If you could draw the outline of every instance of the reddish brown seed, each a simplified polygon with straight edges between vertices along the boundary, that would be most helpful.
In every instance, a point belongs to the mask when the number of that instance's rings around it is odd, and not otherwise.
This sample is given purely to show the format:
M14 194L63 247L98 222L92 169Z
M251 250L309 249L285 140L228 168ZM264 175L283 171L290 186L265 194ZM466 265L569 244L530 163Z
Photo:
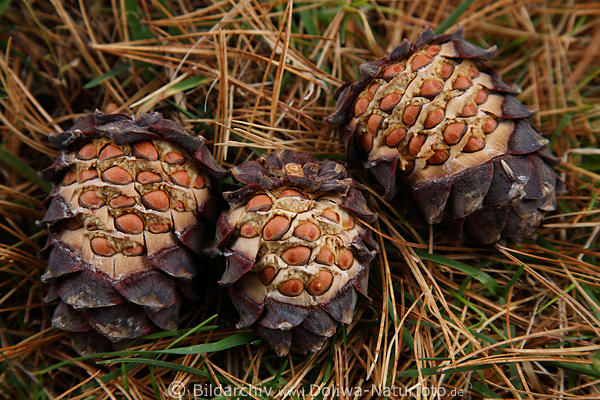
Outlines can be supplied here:
M168 232L170 229L170 225L165 223L155 223L151 225L150 225L148 229L151 233L161 233Z
M436 45L431 45L426 49L429 54L433 56L440 52L440 46Z
M380 105L380 109L385 112L391 112L395 107L400 100L401 99L401 95L397 93L393 93L386 96L381 100Z
M427 160L428 164L434 165L438 165L442 164L446 161L448 160L450 154L448 150L444 149L440 150L436 150L432 156Z
M464 75L460 75L453 83L452 88L458 90L466 90L472 86L472 81L468 77Z
M80 159L87 160L91 159L95 157L96 157L97 152L95 143L88 143L80 149L78 153L77 152L77 157Z
M390 131L386 137L386 145L390 147L395 147L402 141L403 141L406 135L406 129L402 128L396 128L391 131Z
M116 208L131 207L135 205L136 203L135 199L131 197L123 195L120 195L110 200L109 204L111 208Z
M424 127L428 129L434 127L444 120L445 112L443 108L437 108L429 112L424 123Z
M433 79L429 79L424 81L421 87L421 96L430 98L434 97L440 93L442 89L443 85L438 81Z
M168 195L163 191L159 190L155 190L147 193L142 196L142 201L145 206L152 209L159 211L165 211L169 209L170 204Z
M359 98L355 104L354 109L354 113L357 117L358 116L364 113L367 109L369 102L368 98L363 97Z
M82 221L78 218L69 218L66 223L67 229L72 230L76 230L82 227L83 225Z
M373 144L373 136L369 133L365 133L359 137L359 141L360 145L364 150L364 151L369 152L372 150Z
M403 121L406 125L411 126L415 123L417 119L421 109L421 105L408 105L404 110L403 117Z
M424 54L418 54L413 58L412 63L412 70L413 72L424 66L428 65L432 60L432 57L428 55Z
M79 205L86 208L95 209L99 208L105 204L104 200L96 194L94 190L87 190L80 195L79 200Z
M152 161L158 160L158 153L154 145L150 142L146 141L141 141L143 142L138 142L133 145L133 153L136 157L146 159Z
M296 227L294 231L294 235L299 238L309 241L313 241L317 240L320 236L321 232L317 225L311 222L304 222Z
M287 232L289 228L290 222L287 218L283 216L277 215L272 218L267 222L263 228L263 238L266 240L276 240L280 238Z
M272 205L272 201L267 195L261 194L257 195L250 199L246 206L246 211L252 212L259 211L266 211L270 209Z
M456 122L447 125L444 129L443 133L443 137L446 143L450 145L453 145L459 142L462 138L465 132L467 127L465 123Z
M379 128L382 122L383 118L382 116L375 114L374 114L369 117L367 124L367 131L373 135L376 135Z
M482 89L478 91L475 97L475 102L478 104L482 104L486 102L488 94L486 93L488 92L483 89Z
M194 188L202 189L203 188L206 186L205 178L199 175L195 178L193 185Z
M120 157L125 155L125 153L117 146L113 144L109 144L102 149L99 156L99 159L102 160L110 159Z
M331 272L324 270L320 270L315 278L314 278L308 283L307 288L308 292L313 295L320 295L326 292L330 287L332 283L333 279Z
M102 180L115 184L122 185L128 184L132 182L132 178L126 170L118 166L114 166L109 168L102 173Z
M469 104L465 104L467 105L464 105L459 115L459 116L464 117L471 117L477 114L477 108L475 105Z
M170 164L180 164L185 162L185 158L184 157L181 153L174 151L170 151L165 155L164 160L166 162Z
M469 69L469 73L471 77L472 78L479 75L479 70L473 66L472 65Z
M426 139L424 135L414 135L410 140L408 146L408 150L409 154L415 157L417 156L422 146Z
M330 250L327 248L322 248L317 256L316 255L315 261L321 264L330 265L334 264L335 257L334 253Z
M189 187L190 185L191 179L189 175L186 171L182 170L178 171L177 171L170 175L170 177L173 183L180 186L185 187Z
M373 99L374 96L376 92L381 85L378 83L374 83L376 84L372 84L369 88L367 94L369 100Z
M303 246L296 246L287 249L281 254L281 258L288 264L293 266L300 265L307 263L310 257L311 251L309 247Z
M484 133L488 134L494 131L496 128L498 124L498 123L495 119L491 118L489 118L484 122L483 129Z
M352 265L354 261L353 253L349 249L345 248L347 249L343 249L339 255L338 262L337 266L338 265L341 269L345 270L349 269Z
M240 235L243 237L248 238L252 238L257 236L258 235L258 231L257 230L254 226L249 223L246 223L241 226L240 231Z
M272 282L275 277L277 272L275 268L272 266L267 266L259 272L259 276L263 284L267 285Z
M119 231L131 234L138 234L142 232L143 228L143 223L142 219L138 216L134 214L125 214L120 216L115 219L115 226Z
M304 289L304 283L298 279L289 279L279 284L278 289L281 294L288 296L297 296L301 294Z
M145 250L143 246L138 244L137 245L129 247L123 249L122 253L127 256L139 256L143 254Z
M102 237L95 237L90 241L92 251L96 254L100 256L108 257L113 256L116 252L114 248L112 248L109 242L106 238Z
M79 176L78 182L84 182L90 180L95 179L98 177L98 173L96 169L95 168L91 168L87 170L82 172Z
M475 137L471 137L467 142L464 148L463 147L463 152L475 152L480 150L484 148L485 146L485 141L483 138Z
M454 66L448 63L443 63L441 69L440 75L443 79L447 79L451 76L454 69Z
M278 198L291 197L303 197L301 193L295 190L289 189L283 191L279 194Z
M403 64L394 64L385 69L384 74L383 72L384 77L395 75L402 72L405 68Z
M328 219L334 222L338 222L339 224L340 218L339 214L334 211L333 210L328 208L328 209L323 210L321 214L324 218Z
M62 183L62 184L66 186L70 185L74 183L76 179L76 173L72 170L68 170L70 171L67 171L63 178Z
M143 171L137 174L137 181L142 184L148 184L161 182L162 180L161 176L156 173L149 171Z
M183 201L179 200L175 203L175 210L183 212L184 210L185 212L185 205Z

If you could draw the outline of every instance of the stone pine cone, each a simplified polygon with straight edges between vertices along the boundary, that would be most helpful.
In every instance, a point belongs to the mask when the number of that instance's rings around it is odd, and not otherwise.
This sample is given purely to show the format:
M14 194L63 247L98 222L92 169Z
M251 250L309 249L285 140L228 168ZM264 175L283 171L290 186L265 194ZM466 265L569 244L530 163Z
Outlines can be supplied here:
M462 40L462 29L453 34L437 36L428 28L413 44L405 40L388 55L360 66L362 80L344 85L339 91L337 109L327 120L340 127L350 162L362 162L384 188L386 196L393 197L396 193L396 176L406 186L429 224L444 221L467 232L475 241L486 244L493 243L502 238L519 241L532 236L545 213L556 209L557 176L551 167L557 161L546 149L548 143L526 119L533 114L513 96L520 92L505 84L486 62L495 53L495 48L485 50Z
M204 138L191 136L175 122L162 118L159 113L142 114L136 119L124 114L104 114L96 112L78 120L70 130L49 136L51 143L61 150L58 160L44 172L46 177L56 183L47 212L42 222L46 223L50 233L48 246L50 250L48 266L41 281L51 284L47 300L60 299L51 321L54 327L74 333L72 339L75 349L82 353L111 348L108 344L138 337L157 329L173 329L177 327L182 294L193 294L191 280L196 274L194 253L200 253L212 235L209 231L216 220L215 200L212 195L210 177L222 177L226 173L214 161L204 144Z
M223 194L230 205L230 210L222 213L218 221L216 247L226 258L227 266L220 284L230 285L230 296L240 315L239 328L251 326L282 356L293 350L304 354L320 349L328 337L333 335L339 322L346 324L351 322L358 292L366 297L369 266L377 247L370 233L357 218L372 223L377 217L367 207L363 195L354 185L343 166L332 161L320 162L309 154L284 151L253 161L248 161L232 170L233 177L243 185L241 189Z

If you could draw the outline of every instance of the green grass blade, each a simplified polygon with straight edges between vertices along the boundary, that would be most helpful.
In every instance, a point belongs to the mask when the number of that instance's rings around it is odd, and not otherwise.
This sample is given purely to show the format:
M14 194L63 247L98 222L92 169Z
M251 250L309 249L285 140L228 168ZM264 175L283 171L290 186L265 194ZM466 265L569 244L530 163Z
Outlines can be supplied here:
M52 189L52 185L38 176L36 171L32 168L24 161L15 155L10 152L6 151L3 147L0 147L0 160L9 166L13 169L20 175L27 180L33 183L47 193Z
M95 78L86 83L83 87L85 89L90 89L101 84L105 80L116 76L123 72L127 71L131 65L128 63L121 63L111 70L102 75Z
M99 364L111 364L119 362L130 364L138 364L158 367L201 376L206 377L210 377L210 373L194 368L190 367L177 363L145 358L123 358L119 359L100 361L96 362Z
M125 7L127 15L127 20L128 24L133 36L133 40L139 40L144 39L153 38L154 36L147 26L139 23L144 19L141 14L136 1L134 0L125 0Z
M195 87L209 83L213 80L204 76L193 76L175 84L168 89L171 91L176 92L180 92L195 88Z
M190 329L167 346L166 349L168 349L172 347L190 335L199 331L204 327L210 322L217 318L218 314L214 314L214 315L208 318L204 321L199 324L195 327L191 329Z
M107 357L140 356L156 356L164 354L197 354L202 353L215 352L223 350L252 342L254 338L252 334L248 332L240 332L213 343L206 343L193 346L171 349L147 351L123 351L91 354L62 361L46 368L37 371L37 374L42 375L58 368L60 368L78 361ZM185 336L195 332L205 324L211 321L215 317L213 316L194 328L190 329Z
M416 251L417 255L424 260L430 261L450 267L460 271L482 283L494 296L500 292L500 288L497 282L487 273L476 268L455 260L449 259L445 257L421 251Z
M543 364L549 364L559 368L565 369L574 372L578 374L584 374L590 377L600 378L600 370L592 364L587 364L567 362L568 361L562 362L548 361Z
M448 28L455 24L460 17L469 7L473 2L473 0L463 0L445 20L441 22L438 26L434 31L437 34L441 34L445 32Z
M505 286L502 291L501 296L502 298L506 298L507 295L511 288L516 282L524 270L524 264L521 264L517 270L513 275L509 281Z
M158 354L176 354L180 355L216 352L246 344L251 343L254 338L253 334L249 332L240 332L242 333L237 333L228 337L212 343L205 343L186 347L161 350L157 351Z

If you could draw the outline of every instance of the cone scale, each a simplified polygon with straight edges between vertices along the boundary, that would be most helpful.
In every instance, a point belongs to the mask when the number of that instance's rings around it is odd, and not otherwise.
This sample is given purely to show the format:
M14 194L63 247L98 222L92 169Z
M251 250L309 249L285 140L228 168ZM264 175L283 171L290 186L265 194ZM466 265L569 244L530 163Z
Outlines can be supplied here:
M406 40L387 56L361 66L362 80L344 85L339 91L336 111L327 120L338 127L345 141L348 162L361 164L370 171L383 187L387 198L394 197L399 190L407 190L429 224L444 222L465 232L477 243L488 244L504 239L519 241L533 236L545 213L556 208L557 177L552 168L558 160L546 149L548 143L526 119L533 114L514 97L519 91L505 84L486 62L495 53L495 48L485 50L462 40L462 31L447 35L435 36L431 30L426 30L413 44Z
M230 296L240 315L239 328L251 326L282 356L293 350L304 354L320 349L328 337L332 336L339 323L350 324L359 292L366 297L369 266L376 248L369 231L358 219L371 222L377 217L366 207L364 198L354 185L342 166L334 162L320 162L307 154L284 151L263 158L259 161L250 161L232 169L233 177L244 186L240 190L223 194L230 205L230 210L223 212L218 222L216 248L227 258L227 268L219 283L230 287Z
M158 329L173 329L177 327L181 303L186 294L193 293L192 280L197 273L195 256L204 249L208 238L206 230L214 223L216 211L210 178L223 176L224 172L214 161L205 147L203 138L189 136L183 128L157 114L142 114L136 119L123 114L104 114L96 112L78 120L72 128L62 133L51 135L50 141L61 150L58 160L44 172L46 177L56 183L44 221L50 233L48 266L41 279L51 287L46 300L60 300L52 319L53 326L72 333L71 338L76 350L85 353L111 348L115 344L144 335Z

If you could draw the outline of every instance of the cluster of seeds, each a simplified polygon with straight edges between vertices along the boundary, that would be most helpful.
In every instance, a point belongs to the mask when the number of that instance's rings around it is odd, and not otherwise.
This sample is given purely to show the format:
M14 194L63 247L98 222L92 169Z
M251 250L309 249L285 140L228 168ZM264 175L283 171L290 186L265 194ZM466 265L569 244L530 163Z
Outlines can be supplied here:
M301 295L304 291L313 296L323 296L332 286L335 276L339 276L342 271L349 271L355 264L353 252L338 236L344 232L351 231L355 226L354 218L345 211L331 198L313 199L310 195L301 193L297 188L282 188L274 191L266 191L251 198L245 206L233 210L230 221L237 219L236 227L242 240L246 242L243 246L258 249L257 260L252 269L259 277L268 290L276 290L284 296L293 297Z
M58 194L67 201L78 217L68 220L67 229L75 232L68 236L77 237L80 233L89 238L91 250L96 256L111 257L119 252L126 256L140 256L146 253L145 242L155 243L157 239L149 240L142 235L146 229L146 235L170 233L174 227L179 233L195 222L194 212L201 207L208 197L207 179L185 155L184 151L167 142L155 141L142 141L128 145L119 146L104 138L99 138L85 145L76 152L66 154L72 165L65 174Z
M491 76L479 70L471 60L458 60L445 57L444 45L432 44L415 53L409 58L390 65L360 93L354 104L353 116L349 123L350 129L357 129L357 141L365 152L369 153L369 159L376 159L393 148L399 155L398 168L407 175L414 170L417 158L424 161L421 167L444 164L451 156L460 152L469 153L481 151L486 146L486 136L497 129L499 115L496 105L502 99L488 92L493 85Z

